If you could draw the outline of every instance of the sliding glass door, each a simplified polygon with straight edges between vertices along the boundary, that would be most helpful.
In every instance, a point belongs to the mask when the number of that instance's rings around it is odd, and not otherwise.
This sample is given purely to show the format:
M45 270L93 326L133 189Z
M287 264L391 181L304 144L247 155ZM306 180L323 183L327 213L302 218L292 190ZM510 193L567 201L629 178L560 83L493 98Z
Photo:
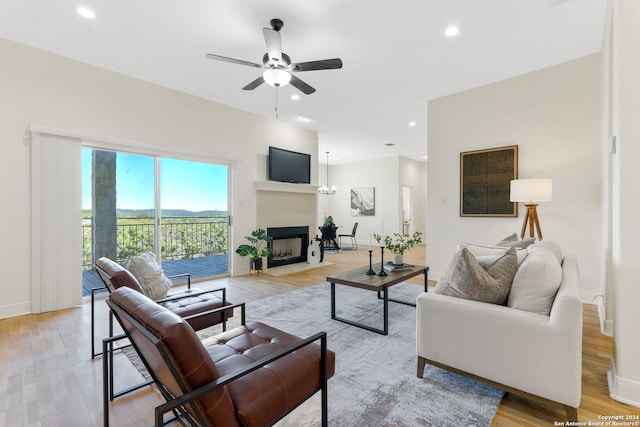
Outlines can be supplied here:
M228 167L219 165L87 148L83 150L83 267L86 271L83 275L83 294L90 292L91 287L99 286L100 282L92 282L96 277L90 273L94 259L105 256L125 265L131 257L148 251L155 252L167 275L190 272L193 278L214 276L228 273Z
M213 276L228 273L228 167L219 165L173 159L164 158L160 159L160 241L162 249L163 268L169 273L190 272L193 277Z

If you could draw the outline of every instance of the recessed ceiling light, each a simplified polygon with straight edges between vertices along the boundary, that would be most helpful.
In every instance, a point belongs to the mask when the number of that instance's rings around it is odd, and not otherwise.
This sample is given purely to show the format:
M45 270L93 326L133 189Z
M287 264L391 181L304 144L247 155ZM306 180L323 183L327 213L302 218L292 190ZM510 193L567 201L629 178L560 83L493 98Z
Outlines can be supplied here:
M459 35L459 27L458 27L454 25L453 26L449 26L445 31L445 35L448 37L452 37L457 35L458 33Z
M428 158L428 154L427 156L426 154L422 156L424 158L422 159L427 159Z
M417 123L415 121L411 121L407 124L411 127L417 126L416 125Z
M300 116L300 120L307 122L311 121L311 117L305 116Z
M94 19L95 17L95 13L90 9L89 8L80 6L76 10L78 14L85 18L90 19Z
M297 94L293 94L292 96L291 94L291 99L295 101L299 100L300 98L301 97Z

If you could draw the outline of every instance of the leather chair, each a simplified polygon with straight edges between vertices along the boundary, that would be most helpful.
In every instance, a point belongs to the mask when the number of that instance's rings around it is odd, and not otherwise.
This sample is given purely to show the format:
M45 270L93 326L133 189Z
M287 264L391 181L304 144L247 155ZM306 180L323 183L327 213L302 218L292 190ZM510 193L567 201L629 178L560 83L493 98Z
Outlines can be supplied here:
M326 348L326 333L321 332L304 340L259 322L245 322L244 303L232 305L242 309L240 326L201 342L187 321L138 292L124 287L110 293L107 304L131 341L167 403L157 407L155 411L155 426L163 425L164 413L171 412L185 425L234 427L239 426L254 427L269 426L278 421L318 391L322 393L322 425L327 426L327 381L335 372L335 354ZM109 423L109 405L106 395L108 386L111 352L108 347L118 336L103 340L104 426ZM218 313L229 308L217 308Z
M338 237L338 246L342 247L342 240L341 242L342 237L350 237L353 248L357 250L358 246L357 247L357 242L355 238L358 225L358 222L356 222L353 227L352 232L351 234L339 234Z
M171 277L187 276L187 290L169 291L166 298L156 302L182 317L186 318L195 331L222 323L222 329L226 331L226 320L233 315L233 310L231 309L196 317L192 319L189 317L195 314L207 313L214 309L230 305L226 298L226 289L222 288L204 291L200 289L191 287L190 275L180 275ZM120 287L127 287L144 295L144 290L133 274L119 264L108 258L102 257L94 261L94 267L103 281L110 294ZM95 352L95 313L93 292L92 292L91 315L91 337L92 359L101 354ZM112 387L109 392L111 400L149 384L148 381L115 393ZM109 337L113 337L113 319L111 311L109 317Z
M192 288L189 273L170 277L173 278L183 276L187 277L187 290L168 291L167 297L157 302L183 317L211 310L229 304L226 300L226 289L222 288L211 290L202 290L198 288ZM144 290L133 274L116 262L106 257L102 257L94 261L94 267L104 283L106 288L110 293L119 287L126 286L144 294ZM190 321L191 326L197 330L223 323L223 327L226 319L222 312L214 315L201 317ZM94 323L94 300L92 294L91 325L92 358L100 354L95 352L94 343L95 330ZM232 310L228 310L227 317L233 315ZM110 328L110 337L113 332ZM220 293L220 297L215 294Z

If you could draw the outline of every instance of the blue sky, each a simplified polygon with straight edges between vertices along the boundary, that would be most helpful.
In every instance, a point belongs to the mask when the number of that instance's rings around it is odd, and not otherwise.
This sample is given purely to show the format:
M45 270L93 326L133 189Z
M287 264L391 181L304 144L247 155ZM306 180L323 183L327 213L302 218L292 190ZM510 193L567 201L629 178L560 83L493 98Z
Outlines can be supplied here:
M227 166L162 158L161 163L161 197L162 209L184 209L192 211L213 210L227 210L228 190ZM155 161L153 157L118 153L116 163L116 183L117 207L123 209L150 209L154 207L154 165ZM82 209L91 209L91 149L83 149L82 158Z

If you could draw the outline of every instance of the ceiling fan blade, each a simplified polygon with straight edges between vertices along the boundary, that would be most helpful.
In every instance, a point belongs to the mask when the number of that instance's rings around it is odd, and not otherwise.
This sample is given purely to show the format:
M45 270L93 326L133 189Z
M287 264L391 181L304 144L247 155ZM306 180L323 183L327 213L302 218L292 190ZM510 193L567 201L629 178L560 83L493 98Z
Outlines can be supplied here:
M307 95L314 93L317 90L300 79L293 75L291 75L291 77L290 84L302 92Z
M261 76L256 79L241 89L246 90L252 90L256 88L266 81L264 79L262 76Z
M267 51L269 58L273 61L278 63L282 61L282 57L281 36L279 32L274 30L270 28L263 28L263 32Z
M291 71L298 72L305 71L309 71L331 69L338 69L342 68L342 62L340 58L333 58L335 59L330 59L313 61L300 63L292 64Z
M210 59L222 61L236 64L248 66L258 68L262 68L262 65L255 63L247 61L231 58L213 54L208 53L205 56Z

